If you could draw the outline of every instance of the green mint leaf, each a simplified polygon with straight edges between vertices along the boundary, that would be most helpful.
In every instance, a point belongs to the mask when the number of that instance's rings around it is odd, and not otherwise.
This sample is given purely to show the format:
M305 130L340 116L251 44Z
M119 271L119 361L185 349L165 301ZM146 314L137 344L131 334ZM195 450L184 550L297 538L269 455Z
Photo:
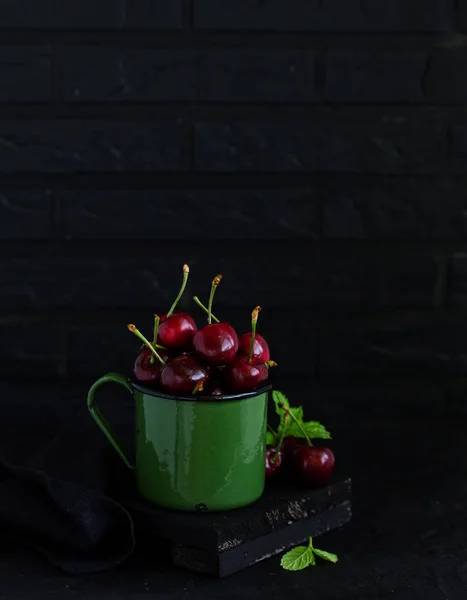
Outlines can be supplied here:
M308 421L300 423L310 439L332 439L331 435L327 429L320 423L316 421ZM294 437L305 438L303 431L299 428L295 422L290 422L287 434Z
M266 445L275 445L276 441L276 437L271 431L267 431L266 436Z
M338 558L336 554L330 553L329 552L313 548L312 551L317 556L325 560L329 561L333 563L337 563L338 562Z
M285 411L283 411L285 418L283 422L281 418L281 422L279 426L281 431L285 424L288 432L293 424L297 429L298 427L291 415L292 415L297 419L300 424L303 419L303 409L300 405L299 407L288 407L288 413Z
M289 409L291 414L292 413L294 415L297 420L301 423L303 422L303 407L301 406L297 406L299 407L290 407Z
M283 415L284 411L283 409L279 407L279 404L282 404L288 408L289 408L290 405L287 397L281 392L277 390L273 390L272 393L272 398L276 408L276 412L279 416Z
M286 553L282 558L280 564L282 568L292 571L296 571L301 570L311 565L315 565L315 559L313 554L313 550L305 546L297 546Z

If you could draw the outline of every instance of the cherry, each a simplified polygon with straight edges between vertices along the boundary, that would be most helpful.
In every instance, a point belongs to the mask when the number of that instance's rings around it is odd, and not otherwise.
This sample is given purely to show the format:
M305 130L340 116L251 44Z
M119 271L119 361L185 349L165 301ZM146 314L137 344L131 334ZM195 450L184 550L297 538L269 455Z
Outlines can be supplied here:
M334 454L329 448L323 447L316 447L307 445L303 445L293 453L293 468L297 476L302 483L317 485L325 485L329 480L334 470L335 460Z
M153 355L152 351L148 348L145 348L137 357L134 366L133 372L137 380L149 384L155 385L159 383L162 366L159 361L152 361ZM159 354L165 362L168 358L168 354L162 351Z
M219 274L212 280L211 290L208 307L208 324L197 332L193 339L193 347L197 355L205 362L211 365L224 365L231 361L236 355L238 350L238 338L235 329L229 324L225 322L220 322L212 323L212 303L215 292L223 276Z
M197 331L197 325L191 316L185 312L176 312L169 316L165 315L161 318L161 323L159 327L158 338L158 342L163 346L170 349L187 349L191 348L193 339Z
M281 449L283 457L283 470L287 477L287 479L292 480L296 479L296 475L294 465L295 455L302 446L306 445L306 441L302 438L299 438L291 436L286 436L283 440L281 445Z
M144 343L144 348L137 357L134 367L134 376L140 381L150 382L154 384L158 383L161 375L161 369L165 366L168 356L166 350L162 351L163 356L156 350L154 344L148 341L142 333L136 328L134 324L128 324L126 327ZM156 314L155 319L155 329L157 334L158 318Z
M209 383L203 392L203 395L208 396L216 396L223 395L227 394L224 384L224 367L220 366L206 365L206 369L208 370L210 377Z
M282 460L283 456L281 450L278 450L275 446L271 445L266 445L266 469L265 476L266 480L272 479L280 469L282 464Z
M255 336L252 353L252 357L260 360L266 362L270 360L270 352L269 347L264 337L257 333L256 332ZM248 332L243 334L239 337L239 354L244 355L249 355L251 344L252 336L252 332Z
M191 316L185 312L181 312L173 313L184 292L189 274L189 267L185 264L183 267L183 279L181 287L177 296L171 307L167 313L161 317L160 322L157 341L164 347L172 349L187 349L191 348L192 341L197 329L197 325Z
M265 363L255 359L251 361L245 356L238 356L225 367L225 380L229 389L234 392L244 392L256 389L265 383L268 379L268 368Z
M227 323L213 323L205 326L196 333L193 339L193 347L197 355L203 360L209 364L214 365L223 365L228 363L234 359L238 350L238 337L233 327Z
M286 436L282 442L281 448L283 455L284 459L284 463L288 465L293 465L293 459L295 454L306 442L303 438L299 438L292 436Z
M188 395L202 391L203 388L209 380L209 374L207 369L195 358L189 355L181 355L169 360L162 369L161 374L161 384L164 390L175 395Z
M138 381L157 384L160 378L161 366L159 362L150 363L150 360L153 355L149 348L140 352L135 361L133 372Z
M294 414L287 406L280 402L277 405L286 412L289 417L293 420L304 435L304 440L298 441L292 441L296 438L284 438L285 448L288 449L289 465L300 482L307 484L324 485L328 482L334 470L335 460L334 454L329 448L321 447L314 447L303 426Z
M211 381L204 391L202 395L209 396L216 396L223 395L226 393L218 382L214 381Z
M252 390L259 387L267 381L269 376L268 367L272 366L276 366L276 362L269 360L267 363L252 356L254 347L257 320L261 307L257 306L252 312L252 322L251 342L248 355L239 355L225 367L225 379L230 389L236 392L242 392Z

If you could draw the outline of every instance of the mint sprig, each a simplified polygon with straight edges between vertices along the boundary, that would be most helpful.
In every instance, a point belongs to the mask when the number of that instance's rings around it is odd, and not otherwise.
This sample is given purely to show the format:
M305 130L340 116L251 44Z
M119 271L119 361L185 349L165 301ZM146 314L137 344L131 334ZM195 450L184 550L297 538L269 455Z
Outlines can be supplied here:
M279 416L279 423L276 434L276 439L282 439L286 436L301 438L318 439L332 439L330 432L320 423L316 421L304 421L303 406L291 407L288 399L285 394L275 389L272 393L272 397L275 407L276 414ZM292 414L294 418L289 418Z
M336 554L330 553L326 551L318 549L313 547L312 537L309 537L309 541L308 546L298 546L292 549L283 555L280 564L285 570L296 571L304 569L310 566L316 566L316 561L315 556L333 563L339 562Z

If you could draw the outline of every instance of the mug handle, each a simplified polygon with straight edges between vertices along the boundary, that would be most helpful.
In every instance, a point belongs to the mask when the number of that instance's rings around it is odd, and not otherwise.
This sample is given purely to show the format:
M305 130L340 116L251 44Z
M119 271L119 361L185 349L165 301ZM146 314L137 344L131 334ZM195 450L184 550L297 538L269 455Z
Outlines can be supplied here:
M128 378L118 373L108 373L96 381L89 390L87 398L87 403L88 409L92 417L123 461L129 469L134 469L135 467L126 455L121 442L101 412L95 400L95 393L101 385L108 383L115 383L124 387L133 397L133 391Z

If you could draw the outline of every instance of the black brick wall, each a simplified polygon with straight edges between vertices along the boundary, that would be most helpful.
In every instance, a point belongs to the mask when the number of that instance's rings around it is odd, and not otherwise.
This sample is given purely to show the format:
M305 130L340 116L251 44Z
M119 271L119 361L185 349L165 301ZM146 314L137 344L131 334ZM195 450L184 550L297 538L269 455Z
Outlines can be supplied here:
M187 298L195 293L206 297L213 274L225 274L216 298L216 312L246 331L252 306L262 304L260 328L269 338L283 383L297 379L311 391L301 400L322 410L432 413L466 412L467 400L467 0L288 0L98 0L3 0L0 4L0 378L34 383L51 379L84 388L106 370L129 370L138 344L124 327L130 320L150 331L152 312L167 309L179 285L181 263L188 262L192 269Z

